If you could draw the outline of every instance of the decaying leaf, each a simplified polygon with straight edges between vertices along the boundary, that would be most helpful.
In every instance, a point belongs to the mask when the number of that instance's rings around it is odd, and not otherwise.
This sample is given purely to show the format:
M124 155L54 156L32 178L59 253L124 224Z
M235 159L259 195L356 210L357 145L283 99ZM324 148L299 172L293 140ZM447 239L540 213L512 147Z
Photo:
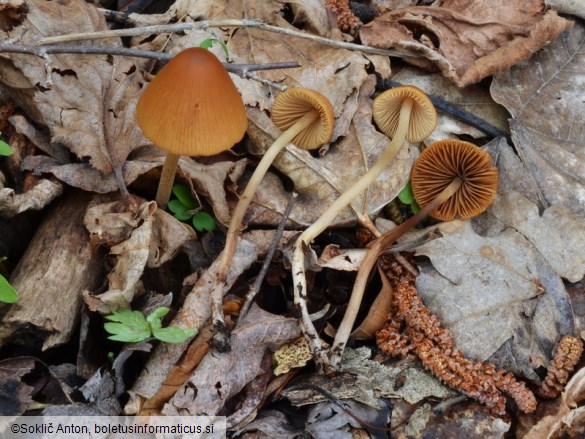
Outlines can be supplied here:
M375 129L372 123L371 112L371 96L374 90L375 78L370 76L360 89L357 110L353 116L349 130L327 153L324 157L315 158L308 152L291 145L286 148L286 153L280 154L274 162L274 166L291 179L299 196L289 217L291 221L300 225L309 225L320 216L323 206L327 206L365 173L389 144L389 139ZM352 208L345 209L335 220L335 225L347 224L355 220L357 211L361 214L375 214L400 191L407 181L414 156L414 152L404 145L391 164L368 190L353 201ZM279 180L267 178L257 192L247 217L251 223L277 224L287 204L288 196ZM259 144L265 145L271 143L280 133L265 114L255 109L249 109L250 124L257 126L249 131L250 136Z
M18 103L30 115L49 128L52 142L63 144L80 158L89 158L91 165L104 174L115 173L119 185L123 185L122 168L129 153L143 143L144 139L134 119L135 104L142 80L141 75L130 58L73 54L50 55L47 59L21 54L11 54L9 58L12 66L30 86L25 93L15 94ZM10 39L25 44L34 44L40 38L65 33L88 32L108 29L105 20L97 11L95 7L81 0L75 0L64 3L27 0L25 4L25 12L17 26L0 32L3 39ZM122 44L118 39L105 40L104 44Z
M129 394L135 399L129 402L129 406L137 407L136 398L141 397L149 398L155 395L163 382L186 349L187 343L180 343L176 344L160 344L155 350ZM188 294L182 307L173 321L169 325L187 328L195 328L199 330L211 316L210 301L210 294L214 290L221 259L221 255L200 277L190 293ZM253 264L261 254L265 253L272 242L273 232L258 230L245 233L241 236L226 281L226 291L230 288L241 274ZM283 238L284 242L291 237L291 232L285 232Z
M198 415L214 415L218 413L229 398L237 394L241 389L261 372L260 365L267 349L274 350L284 343L300 335L300 329L296 320L267 313L254 305L240 327L233 331L231 339L232 350L227 353L214 352L213 355L207 355L187 383L175 395L162 411L167 415L173 415L177 416L185 412Z
M14 190L9 188L3 188L0 180L0 211L4 217L12 217L28 210L40 210L47 206L49 203L62 194L63 190L63 185L58 182L50 181L52 180L43 179L36 185L23 194L16 194Z
M511 124L512 138L522 161L547 207L554 205L562 206L581 218L585 218L585 152L583 145L585 140L585 102L582 97L585 90L585 61L581 55L583 44L585 40L585 26L578 23L569 31L562 34L560 39L543 48L529 60L495 75L491 90L492 96L509 110L513 117Z
M518 62L527 59L536 51L557 38L561 32L571 27L572 22L558 16L554 11L545 9L544 0L529 0L521 3L498 0L487 3L473 0L443 0L436 6L419 6L403 8L387 12L362 28L360 34L362 43L376 47L401 49L423 56L440 69L441 73L460 87L475 83L497 71L504 70Z
M581 18L585 19L585 4L578 0L545 0L545 4L560 13L569 14L577 16Z
M480 361L486 360L497 352L497 356L489 360L497 364L503 362L518 375L522 374L530 379L538 380L533 370L549 363L553 348L561 334L572 333L573 317L568 296L560 278L529 240L514 229L507 228L495 237L481 237L474 232L469 221L454 221L438 225L443 237L417 248L417 254L428 256L432 264L420 263L421 274L417 279L417 289L428 307L453 334L455 345L463 351L465 356Z
M32 401L32 395L35 389L22 382L22 377L29 373L35 367L36 359L29 357L16 358L0 360L0 416L5 416L20 415L25 412Z

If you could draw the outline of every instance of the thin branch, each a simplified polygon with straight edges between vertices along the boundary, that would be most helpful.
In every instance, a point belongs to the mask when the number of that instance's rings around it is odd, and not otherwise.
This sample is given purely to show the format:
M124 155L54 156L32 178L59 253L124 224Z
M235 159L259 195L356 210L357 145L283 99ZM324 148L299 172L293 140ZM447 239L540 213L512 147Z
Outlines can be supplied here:
M419 54L409 53L378 48L334 40L290 29L283 28L267 24L255 19L227 19L223 20L207 20L194 23L184 23L165 25L148 26L139 28L124 29L86 33L71 34L44 38L39 40L39 44L48 44L104 38L159 34L162 33L183 32L187 30L216 28L218 27L227 28L231 27L250 28L260 29L266 31L309 40L333 47L334 47L371 54L400 57L421 58Z

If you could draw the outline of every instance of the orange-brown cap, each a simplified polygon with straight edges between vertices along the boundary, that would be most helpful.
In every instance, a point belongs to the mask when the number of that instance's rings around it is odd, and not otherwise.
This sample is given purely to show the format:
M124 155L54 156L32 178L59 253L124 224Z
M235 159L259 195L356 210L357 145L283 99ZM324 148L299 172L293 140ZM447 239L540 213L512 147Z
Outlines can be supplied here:
M332 106L329 100L322 94L313 90L302 88L291 88L279 94L274 101L271 112L271 117L273 121L280 130L285 131L300 119L311 111L316 110L320 116L316 120L293 139L293 143L299 147L305 149L313 149L319 147L330 140L333 132L334 122L334 114Z
M144 90L137 103L137 121L145 136L159 147L176 155L207 156L217 154L230 148L242 139L248 124L245 108L241 97L228 73L219 60L210 51L200 48L189 48L179 53L163 67L152 81Z
M491 203L497 192L499 176L498 169L491 164L491 156L486 152L471 143L455 140L441 140L430 145L415 162L412 171L412 187L416 202L423 206L430 202L458 176L462 181L461 187L444 203L430 213L432 217L445 221L456 219L466 219L483 212Z
M425 93L421 90L414 86L406 85L387 90L378 96L374 101L372 110L373 118L379 129L389 137L393 137L397 129L402 103L407 99L411 99L413 103L406 139L410 142L414 143L422 141L431 134L436 127L437 123L437 115L435 107Z

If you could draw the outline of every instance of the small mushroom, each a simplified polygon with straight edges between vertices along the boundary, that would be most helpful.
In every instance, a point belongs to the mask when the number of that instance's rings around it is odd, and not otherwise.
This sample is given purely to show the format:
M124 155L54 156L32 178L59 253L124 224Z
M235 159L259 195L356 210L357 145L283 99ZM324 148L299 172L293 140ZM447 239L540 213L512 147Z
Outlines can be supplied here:
M418 213L384 235L369 244L369 250L360 267L346 312L340 325L332 346L331 368L338 367L346 343L356 318L370 272L382 252L389 246L428 215L447 221L455 219L466 219L481 213L491 204L497 192L499 176L498 169L491 165L491 155L470 143L456 140L442 140L434 143L427 148L415 162L412 171L412 186L417 202L422 208Z
M160 70L156 76L144 90L137 103L136 115L137 121L144 135L156 145L167 152L156 197L156 202L160 208L165 208L169 198L180 155L197 156L208 156L217 154L230 148L244 136L248 123L244 104L240 95L224 66L210 51L200 48L189 48L179 53Z
M381 130L392 139L389 145L371 168L353 185L339 196L312 225L301 234L294 245L292 265L294 292L294 300L301 310L306 335L319 368L328 368L328 359L322 350L320 341L310 320L305 300L306 293L306 279L304 265L304 247L309 245L320 233L324 231L339 214L345 208L362 192L370 186L394 158L405 140L412 142L419 142L432 133L437 123L437 116L435 108L429 98L419 89L413 86L401 86L384 92L375 99L372 110L373 118Z
M213 305L214 326L217 333L225 332L221 305L224 292L223 288L236 246L243 219L256 191L268 169L276 157L286 145L292 142L297 146L303 149L314 149L319 147L330 140L333 131L334 121L334 113L330 101L321 93L305 88L293 88L279 94L273 103L271 117L276 126L283 132L265 152L242 194L231 218L226 238L226 242L220 265L217 285L212 295ZM216 340L216 347L222 349L223 340Z

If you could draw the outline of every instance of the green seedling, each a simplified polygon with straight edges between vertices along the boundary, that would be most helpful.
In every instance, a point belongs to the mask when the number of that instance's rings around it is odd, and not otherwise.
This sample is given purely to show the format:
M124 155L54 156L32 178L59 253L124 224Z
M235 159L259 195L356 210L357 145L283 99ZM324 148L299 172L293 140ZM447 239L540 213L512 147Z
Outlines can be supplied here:
M9 156L13 153L13 149L12 148L9 144L4 141L0 139L0 156ZM0 135L2 134L0 131Z
M420 211L420 207L417 203L415 199L410 180L407 184L398 195L399 200L403 203L410 206L410 207L414 215Z
M226 60L230 61L229 60L229 52L227 47L224 42L218 39L214 38L209 38L202 41L199 46L201 48L208 50L215 44L218 44L223 50L225 54Z
M3 262L8 258L4 257L0 257L0 302L11 303L15 303L19 298L19 294L3 275L6 271L4 268Z
M179 221L191 221L195 229L200 232L209 231L211 232L216 230L217 224L214 218L209 213L202 211L197 201L192 195L188 187L181 184L173 185L172 192L176 199L172 199L168 204L168 208Z
M153 337L161 341L169 343L180 343L194 336L197 330L193 328L186 329L175 327L162 327L162 320L169 311L169 308L163 307L159 307L146 317L139 311L134 311L127 309L120 309L104 318L110 322L104 323L104 328L110 335L107 339L130 343L138 343L149 339Z

